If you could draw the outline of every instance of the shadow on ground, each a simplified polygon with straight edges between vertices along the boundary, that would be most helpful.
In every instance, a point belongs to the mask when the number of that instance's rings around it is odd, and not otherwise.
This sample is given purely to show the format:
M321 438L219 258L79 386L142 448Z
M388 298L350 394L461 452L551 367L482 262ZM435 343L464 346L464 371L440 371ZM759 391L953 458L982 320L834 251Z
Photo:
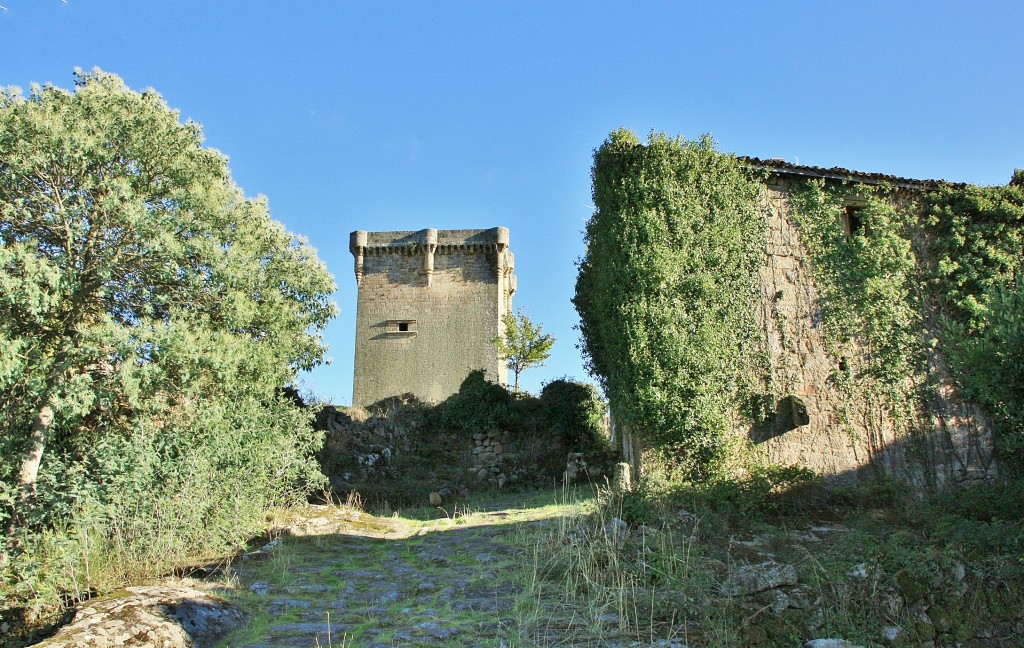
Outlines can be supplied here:
M550 493L525 501L506 498L482 505L474 513L424 509L413 512L417 517L441 516L427 520L373 516L353 508L328 506L310 507L302 517L282 528L283 535L274 548L243 561L237 573L240 581L235 602L251 616L247 627L222 640L221 645L250 647L337 646L504 646L549 644L574 645L561 640L561 631L572 632L572 623L549 623L563 605L557 601L523 601L529 585L524 567L531 528L555 523L573 507L555 504Z

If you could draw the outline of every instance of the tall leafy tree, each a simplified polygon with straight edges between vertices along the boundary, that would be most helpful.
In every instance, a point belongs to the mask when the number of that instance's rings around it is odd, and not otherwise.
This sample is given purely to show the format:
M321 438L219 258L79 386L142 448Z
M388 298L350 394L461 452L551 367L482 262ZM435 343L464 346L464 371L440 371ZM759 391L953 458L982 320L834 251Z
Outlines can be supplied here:
M519 392L520 384L520 374L529 367L542 366L550 355L550 350L556 339L551 335L542 333L542 325L536 325L520 310L517 315L506 313L503 318L503 335L497 337L494 342L499 357L504 360L514 375L514 389Z
M333 314L333 280L311 248L270 218L264 199L247 200L231 179L225 155L203 146L199 124L182 121L155 91L132 92L119 77L98 70L77 72L74 92L51 86L33 86L26 97L14 88L0 93L0 427L5 458L0 479L14 485L22 518L35 498L37 478L54 428L86 449L89 435L130 430L144 420L151 429L185 429L211 414L218 399L238 410L219 419L225 425L236 414L275 402L274 389L321 361L325 350L318 333Z

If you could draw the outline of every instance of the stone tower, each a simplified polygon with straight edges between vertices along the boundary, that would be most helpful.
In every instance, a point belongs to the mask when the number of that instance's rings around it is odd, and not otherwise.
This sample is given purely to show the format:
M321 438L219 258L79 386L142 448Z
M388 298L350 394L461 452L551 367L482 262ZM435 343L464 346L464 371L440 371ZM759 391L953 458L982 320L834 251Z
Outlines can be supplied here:
M503 316L511 310L511 300L516 287L508 228L501 227L488 229L381 232L354 231L350 236L350 249L355 259L355 274L358 287L353 406L366 406L386 397L410 393L425 401L438 402L455 393L470 371L483 369L488 380L507 385L507 367L497 356L493 341L498 336Z

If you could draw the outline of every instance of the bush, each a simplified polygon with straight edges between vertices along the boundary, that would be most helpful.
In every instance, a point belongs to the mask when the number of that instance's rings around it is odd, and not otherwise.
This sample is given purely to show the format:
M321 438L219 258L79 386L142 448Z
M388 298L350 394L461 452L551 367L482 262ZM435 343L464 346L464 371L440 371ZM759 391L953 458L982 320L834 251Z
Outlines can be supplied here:
M564 474L567 452L585 452L590 475L595 479L614 463L613 452L601 425L605 407L594 387L561 379L547 385L540 398L521 392L510 393L505 387L487 381L482 371L470 372L458 391L438 406L428 406L406 396L386 399L369 407L364 418L340 412L332 407L323 409L317 425L328 432L325 446L318 458L338 493L354 489L375 504L387 501L391 506L422 501L431 488L459 492L479 487L478 465L473 462L476 433L499 432L506 450L517 459L501 458L507 487L549 484Z
M540 410L544 426L559 437L570 451L587 453L606 451L610 449L610 440L602 424L606 411L606 407L595 386L562 378L551 382L543 387L540 399Z
M958 379L969 397L986 407L996 423L998 447L1003 456L1018 470L1024 468L1024 273L1019 279L997 283L982 297L984 307L971 326L961 324L950 318L945 320L946 335L954 342L949 346L948 357Z
M698 510L708 510L745 517L755 513L783 513L805 505L810 501L807 497L808 491L819 485L820 479L810 470L799 466L779 465L753 466L745 475L712 479L700 483L685 482L672 484L668 487L666 496L684 506Z
M645 146L632 132L620 130L613 133L595 153L592 174L595 212L585 228L586 256L581 260L573 303L580 315L583 349L593 375L598 378L619 420L628 425L639 441L650 447L674 447L681 467L692 479L705 479L725 472L732 444L730 430L741 414L739 405L757 379L755 330L756 276L765 251L765 220L757 205L761 187L756 178L733 157L717 152L709 136L695 142L653 133Z
M482 369L471 372L462 383L459 390L436 408L434 420L446 429L463 431L470 434L482 431L498 430L511 431L513 420L513 398L505 387L487 380Z
M936 504L943 510L964 519L984 522L1005 521L1024 521L1024 480L1006 480L997 482L976 484L948 494L936 500Z

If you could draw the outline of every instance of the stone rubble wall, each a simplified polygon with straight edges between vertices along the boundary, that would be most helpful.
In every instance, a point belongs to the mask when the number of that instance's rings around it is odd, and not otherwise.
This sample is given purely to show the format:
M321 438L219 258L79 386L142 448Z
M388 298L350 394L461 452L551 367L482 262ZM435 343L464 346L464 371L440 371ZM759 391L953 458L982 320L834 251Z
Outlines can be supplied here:
M473 434L472 464L469 471L479 479L487 481L492 481L501 488L509 478L504 472L507 467L516 464L518 459L515 453L508 433L497 431L481 432Z
M388 492L389 484L406 484L411 478L419 481L424 500L430 492L438 491L446 498L449 494L494 488L519 488L546 487L565 478L567 467L571 473L570 481L598 481L611 471L617 458L610 452L584 458L581 453L570 453L559 440L528 434L511 434L503 431L485 430L470 434L462 432L439 432L426 428L422 417L403 415L410 411L399 408L382 414L353 416L332 406L324 406L317 415L315 426L326 432L325 444L318 459L335 493L377 491ZM574 462L583 462L581 469Z

